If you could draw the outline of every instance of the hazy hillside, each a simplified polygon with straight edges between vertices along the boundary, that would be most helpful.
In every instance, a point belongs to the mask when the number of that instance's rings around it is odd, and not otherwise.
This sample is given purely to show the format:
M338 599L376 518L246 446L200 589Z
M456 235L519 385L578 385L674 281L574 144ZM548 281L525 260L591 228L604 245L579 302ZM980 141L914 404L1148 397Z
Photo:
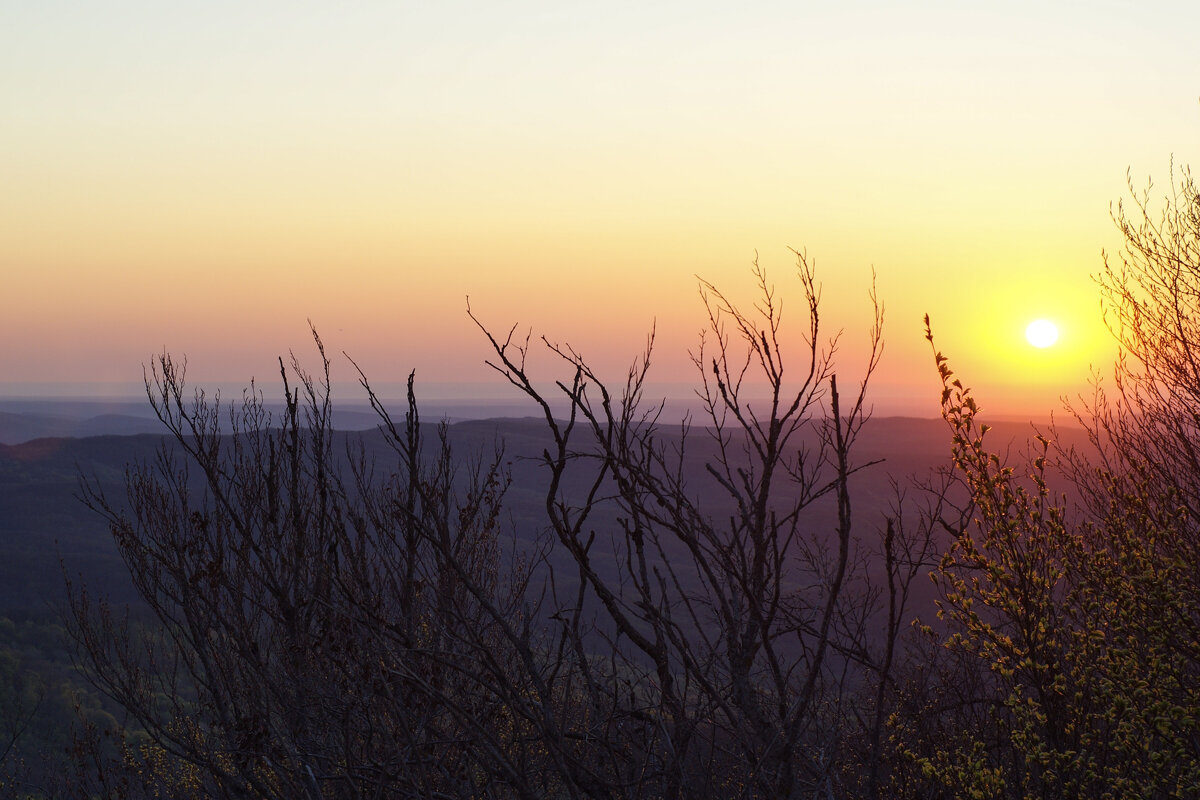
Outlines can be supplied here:
M74 438L113 435L159 434L163 429L162 424L154 415L147 402L143 399L126 401L0 400L0 444L14 445L41 438ZM341 430L359 430L373 428L377 422L376 416L366 408L339 410L334 416Z
M72 438L109 435L131 435L162 432L162 426L144 397L112 400L78 399L26 399L0 398L0 444L14 445L40 438ZM429 420L446 419L456 421L521 415L529 409L519 402L498 401L430 400L422 403L422 415ZM334 420L337 428L344 431L367 430L377 427L378 417L365 402L338 404L334 411ZM281 408L277 405L268 404L268 408L278 413ZM398 409L404 406L402 400L391 404Z
M0 445L0 608L38 608L63 596L63 569L123 601L132 599L124 568L99 517L88 510L78 497L80 475L89 476L113 498L123 497L126 464L152 459L166 440L160 435L140 434L38 439L17 445ZM857 450L858 462L883 461L859 473L853 481L855 521L860 537L873 537L893 496L888 477L922 473L947 459L949 435L943 421L905 418L879 418L868 423ZM548 442L541 422L531 419L494 419L462 422L450 425L451 441L466 465L479 458L491 458L502 445L506 464L513 477L505 505L518 542L529 543L540 531L544 505L544 475L537 459ZM712 441L702 430L692 429L685 472L692 490L703 496L712 515L726 513L711 478L704 472L704 463L712 454ZM363 446L385 471L389 458L394 458L378 430L343 434ZM997 446L1026 439L1030 431L1028 424L1000 423L990 435ZM832 510L815 509L811 518L816 529L832 522ZM602 514L594 520L600 530L616 519ZM679 428L663 427L664 441L677 436ZM568 493L583 488L566 484ZM118 415L118 428L129 420ZM101 418L91 418L91 424L101 425Z

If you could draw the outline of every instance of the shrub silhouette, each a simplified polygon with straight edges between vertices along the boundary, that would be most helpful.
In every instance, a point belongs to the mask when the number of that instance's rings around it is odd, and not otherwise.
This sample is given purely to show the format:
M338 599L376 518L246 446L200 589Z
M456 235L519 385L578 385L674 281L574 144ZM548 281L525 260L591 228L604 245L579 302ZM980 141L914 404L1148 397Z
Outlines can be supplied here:
M1196 448L1200 374L1192 355L1197 345L1200 278L1200 196L1186 171L1160 213L1153 212L1148 193L1134 194L1134 216L1119 204L1113 216L1127 243L1118 268L1107 262L1100 278L1108 321L1121 346L1111 397L1098 384L1093 398L1073 413L1091 441L1087 450L1060 445L1053 429L1035 438L1025 459L1007 460L988 448L976 401L935 348L935 361L943 381L942 411L953 432L955 468L970 490L972 523L959 529L934 575L943 593L940 614L947 628L940 684L915 686L907 712L894 717L897 740L935 792L956 797L1189 797L1200 791L1200 615ZM1048 469L1066 476L1071 497L1053 495L1047 486Z
M908 590L929 550L930 525L891 525L877 544L873 524L856 538L849 477L867 464L854 461L854 444L869 415L866 386L880 354L882 310L876 303L870 364L849 401L840 394L829 345L821 342L817 284L805 255L797 254L800 285L807 303L806 345L794 378L784 354L780 306L764 272L755 265L760 301L752 315L741 311L713 286L702 284L710 332L695 354L705 418L697 430L659 424L662 407L642 401L650 348L614 393L571 348L552 346L569 373L546 397L524 368L529 344L487 335L498 371L533 401L544 423L544 536L521 554L503 543L502 502L510 480L502 451L472 463L452 451L446 429L420 425L411 375L405 420L396 423L363 378L394 456L386 466L335 436L330 424L329 363L314 332L323 367L316 377L280 362L286 410L274 417L252 387L223 430L221 401L186 393L183 366L164 354L147 376L149 399L174 440L153 464L131 467L123 503L89 491L87 499L105 517L155 620L141 625L75 586L70 595L74 635L98 685L122 704L141 737L118 764L93 773L94 792L240 797L778 797L880 791L886 776L884 703ZM886 581L873 587L863 563L886 550ZM693 481L683 466L693 449L705 450L703 481Z

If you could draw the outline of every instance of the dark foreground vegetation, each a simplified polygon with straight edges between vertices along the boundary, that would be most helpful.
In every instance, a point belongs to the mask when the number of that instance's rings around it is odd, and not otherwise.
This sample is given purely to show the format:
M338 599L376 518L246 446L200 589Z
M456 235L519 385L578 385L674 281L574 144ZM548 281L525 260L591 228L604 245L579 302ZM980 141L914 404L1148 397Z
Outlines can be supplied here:
M43 747L64 757L57 772L30 762L29 723L51 696L16 656L0 658L0 767L5 793L38 797L509 798L1191 797L1200 792L1200 358L1200 198L1186 173L1159 214L1144 196L1115 215L1127 248L1101 275L1109 321L1123 348L1112 385L1072 411L1087 439L1077 446L1051 428L1033 437L1022 456L994 450L973 396L934 349L951 449L944 469L896 481L883 512L864 515L859 475L878 467L860 445L869 414L870 374L880 354L882 309L876 304L871 362L862 376L837 375L810 264L798 255L806 350L786 353L778 297L758 269L759 303L745 312L704 283L709 332L694 352L704 413L682 428L659 424L659 407L642 397L650 349L619 386L607 385L574 350L545 342L564 367L550 384L526 369L531 340L483 329L497 373L530 399L541 445L532 462L515 463L500 441L483 454L456 452L446 427L421 426L412 383L402 417L376 402L389 454L333 433L325 351L315 374L281 364L286 411L273 416L253 389L236 408L190 393L178 363L163 355L147 381L151 403L171 437L126 476L123 492L85 481L85 501L106 520L146 613L131 613L73 581L64 624L0 622L0 642L12 651L24 636L52 635L70 646L92 690L70 694L74 732ZM506 514L512 496L541 497L537 516ZM933 577L937 613L915 615Z

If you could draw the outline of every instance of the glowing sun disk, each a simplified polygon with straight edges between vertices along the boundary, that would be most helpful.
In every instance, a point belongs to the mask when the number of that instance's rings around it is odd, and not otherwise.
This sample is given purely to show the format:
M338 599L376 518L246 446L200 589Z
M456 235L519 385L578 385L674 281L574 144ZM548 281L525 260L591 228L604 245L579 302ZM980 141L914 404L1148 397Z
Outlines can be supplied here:
M1057 341L1059 334L1057 327L1053 322L1043 319L1038 319L1028 325L1025 332L1026 338L1031 345L1038 348L1048 348Z

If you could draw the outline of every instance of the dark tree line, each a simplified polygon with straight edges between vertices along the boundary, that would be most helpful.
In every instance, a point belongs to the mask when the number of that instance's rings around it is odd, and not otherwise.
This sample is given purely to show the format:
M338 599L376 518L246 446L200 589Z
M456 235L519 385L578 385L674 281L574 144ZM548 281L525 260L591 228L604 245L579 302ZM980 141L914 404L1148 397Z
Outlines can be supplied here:
M799 337L785 327L776 290L756 265L758 302L747 312L706 282L701 284L708 329L694 353L702 413L680 428L661 423L662 406L644 398L653 340L620 385L607 384L572 347L481 326L496 372L530 400L542 423L540 526L519 532L504 510L512 478L503 444L484 454L455 452L446 426L422 425L411 375L404 418L393 418L361 373L390 449L385 459L331 428L329 362L314 332L321 363L316 375L280 361L285 410L273 415L253 385L236 407L187 389L183 366L164 354L147 375L148 397L173 439L152 463L131 466L123 499L85 487L86 499L106 520L153 619L136 619L73 585L69 618L82 661L96 685L126 709L122 730L83 729L78 750L85 762L62 795L103 797L354 798L568 798L1187 797L1200 789L1197 413L1200 373L1193 356L1200 289L1200 199L1186 174L1159 218L1148 196L1114 213L1128 249L1100 278L1122 350L1112 398L1101 392L1074 415L1091 444L1073 451L1050 429L1031 440L1027 459L994 452L974 397L935 349L951 449L945 471L896 481L892 509L873 518L854 511L859 472L883 469L859 457L858 439L870 416L869 381L881 355L883 309L876 301L865 373L839 381L810 262L796 254L804 325ZM913 621L912 597L931 575L938 589L938 618ZM556 377L532 374L531 348L548 347L563 369Z
M836 337L823 339L813 270L797 255L807 314L804 357L794 365L783 351L779 302L763 271L755 269L761 302L745 314L710 284L703 287L710 332L695 353L705 418L679 429L659 424L660 409L641 396L650 361L650 347L619 389L610 389L572 349L547 344L565 365L565 377L545 393L525 369L529 342L487 335L496 369L541 410L547 443L541 457L545 524L523 551L514 550L501 508L509 480L503 451L472 459L452 452L446 427L422 426L411 381L405 418L396 420L371 392L393 455L384 462L336 437L330 426L329 365L318 338L321 372L281 365L286 410L273 417L253 387L235 409L186 390L183 367L164 354L147 377L151 403L174 439L154 463L131 467L124 499L87 491L88 502L104 516L157 625L129 618L78 586L72 592L73 630L98 685L122 705L142 738L124 754L124 769L97 770L96 793L242 797L790 797L880 793L886 774L885 690L904 620L903 599L929 553L930 526L891 525L876 543L877 520L856 522L851 512L855 441L869 415L866 386L880 354L882 309L876 306L870 363L847 398L840 392L832 358ZM706 454L702 480L685 474L694 448ZM886 579L872 584L865 565L884 558Z

